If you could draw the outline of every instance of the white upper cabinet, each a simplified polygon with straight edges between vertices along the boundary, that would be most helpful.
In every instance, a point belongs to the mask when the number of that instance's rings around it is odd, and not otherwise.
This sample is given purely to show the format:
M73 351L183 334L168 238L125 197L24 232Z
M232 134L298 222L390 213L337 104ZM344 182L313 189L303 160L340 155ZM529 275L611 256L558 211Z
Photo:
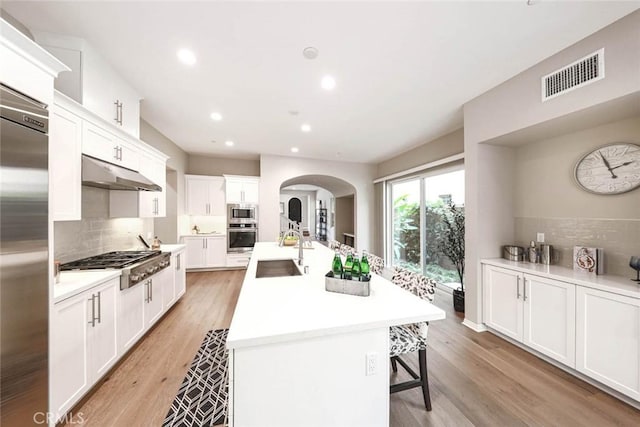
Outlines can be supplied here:
M226 215L225 187L225 179L222 177L194 175L185 175L186 199L186 213L190 215L213 216L222 216Z
M50 174L50 198L52 218L54 221L67 220L81 220L81 159L82 137L82 119L63 107L64 103L60 95L56 93L55 102L51 110L50 121L49 166Z
M162 188L162 191L134 191L110 190L110 217L114 218L129 217L149 218L162 217L166 217L166 162L168 158L160 152L149 147L140 148L139 157L139 166L137 170L145 177Z
M106 130L88 121L84 121L83 125L82 148L82 153L133 170L138 171L140 166L140 156L138 148L134 145L128 142Z
M136 92L101 56L98 52L82 39L41 32L33 32L38 43L73 70L55 81L55 88L83 105L89 110L103 119L137 138L139 137L139 129L140 97Z
M259 204L259 177L235 176L225 175L226 185L226 203L246 203Z

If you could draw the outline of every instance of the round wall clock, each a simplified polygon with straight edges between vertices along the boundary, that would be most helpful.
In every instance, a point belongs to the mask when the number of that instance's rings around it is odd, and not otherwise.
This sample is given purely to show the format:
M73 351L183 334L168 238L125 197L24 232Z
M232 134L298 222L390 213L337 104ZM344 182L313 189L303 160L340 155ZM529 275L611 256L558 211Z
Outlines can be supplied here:
M577 183L585 190L593 193L610 195L624 193L640 187L640 145L629 143L614 143L596 149L583 156L576 165L574 173Z

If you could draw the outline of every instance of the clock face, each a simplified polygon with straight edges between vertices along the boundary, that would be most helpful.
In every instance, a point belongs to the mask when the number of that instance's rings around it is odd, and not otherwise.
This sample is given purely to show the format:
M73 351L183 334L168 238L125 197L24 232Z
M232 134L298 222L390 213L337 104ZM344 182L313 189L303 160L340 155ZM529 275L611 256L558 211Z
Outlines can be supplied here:
M598 148L584 156L577 164L575 168L575 178L579 185L589 192L600 194L618 194L627 192L640 187L640 145L629 143L616 143Z

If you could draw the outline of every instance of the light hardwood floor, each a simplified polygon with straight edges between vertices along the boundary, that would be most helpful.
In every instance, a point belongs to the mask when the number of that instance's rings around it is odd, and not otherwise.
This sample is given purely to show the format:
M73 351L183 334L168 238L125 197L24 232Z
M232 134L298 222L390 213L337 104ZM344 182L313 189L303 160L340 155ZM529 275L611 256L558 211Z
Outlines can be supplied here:
M462 317L452 310L451 295L438 291L435 303L447 312L447 319L433 323L429 329L428 365L433 411L425 412L420 389L407 390L391 396L390 425L394 427L435 426L615 426L640 426L640 412L511 344L489 333L478 334L461 325ZM82 412L83 426L160 426L198 348L208 330L229 327L244 274L243 270L191 273L187 274L187 294L106 378L95 392L73 409L75 423L68 426L77 426L78 416ZM417 356L404 359L417 370ZM398 381L408 379L400 367Z

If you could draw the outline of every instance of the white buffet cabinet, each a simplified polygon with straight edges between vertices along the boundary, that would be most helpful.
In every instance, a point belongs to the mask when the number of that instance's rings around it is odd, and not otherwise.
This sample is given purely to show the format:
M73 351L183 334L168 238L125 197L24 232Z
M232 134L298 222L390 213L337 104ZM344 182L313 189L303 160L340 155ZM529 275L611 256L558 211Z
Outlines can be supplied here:
M592 276L562 267L509 261L500 259L482 260L483 280L483 322L493 332L522 344L536 354L548 357L568 369L609 388L604 389L638 406L640 400L640 287L627 278L612 276Z
M50 410L57 422L75 405L178 300L185 292L185 270L182 264L185 249L183 245L162 245L163 252L171 252L171 267L162 270L141 283L125 290L120 290L120 270L102 270L61 272L60 283L54 286L54 301L50 322Z
M325 291L325 274L330 267L334 253L315 241L312 250L305 250L304 265L310 268L301 276L256 278L258 260L298 258L298 248L280 247L274 242L256 243L242 286L227 338L229 353L229 426L277 426L281 427L316 426L389 426L389 326L421 321L436 321L445 317L444 311L393 284L381 276L373 275L371 282L371 297L361 297ZM367 373L367 358L370 362Z

